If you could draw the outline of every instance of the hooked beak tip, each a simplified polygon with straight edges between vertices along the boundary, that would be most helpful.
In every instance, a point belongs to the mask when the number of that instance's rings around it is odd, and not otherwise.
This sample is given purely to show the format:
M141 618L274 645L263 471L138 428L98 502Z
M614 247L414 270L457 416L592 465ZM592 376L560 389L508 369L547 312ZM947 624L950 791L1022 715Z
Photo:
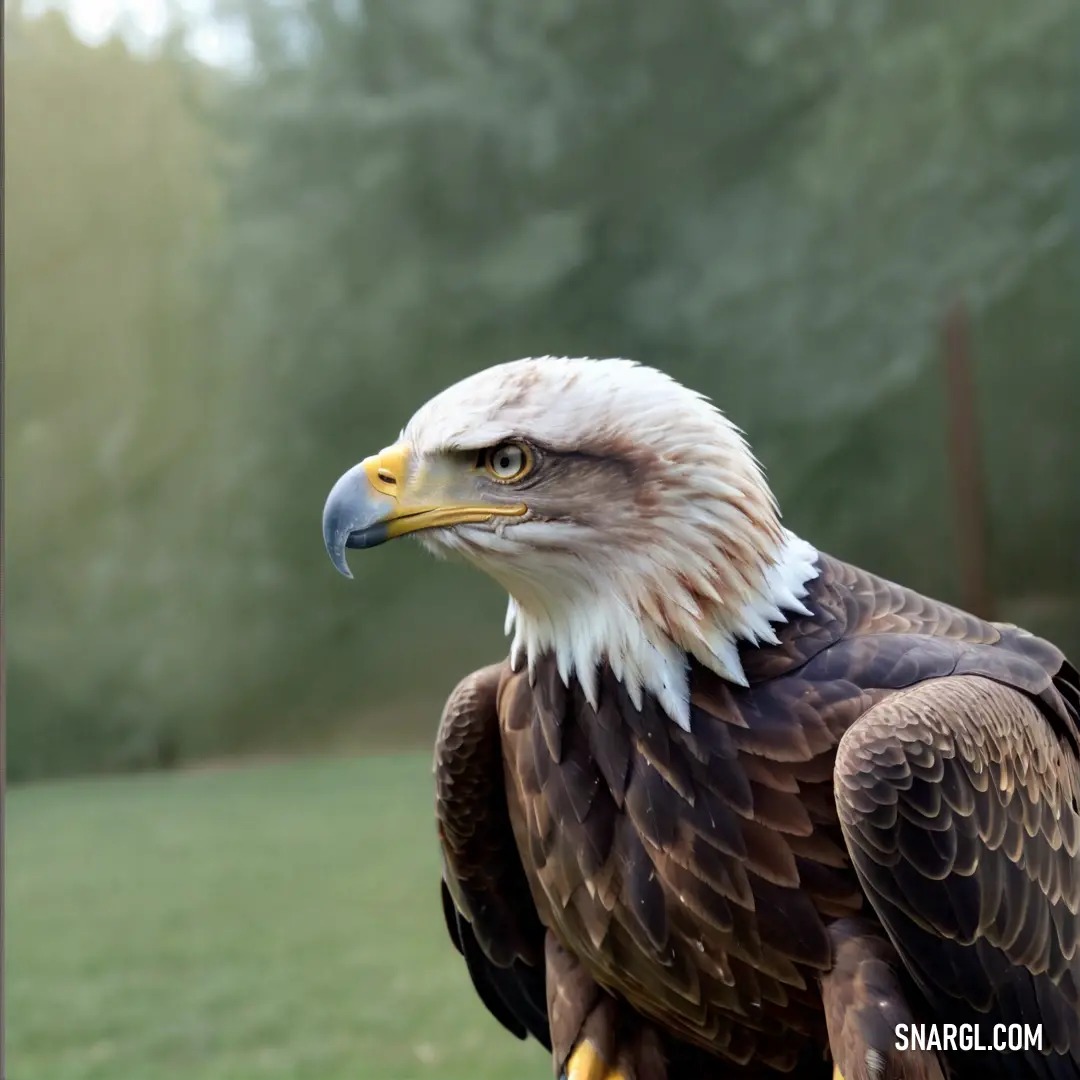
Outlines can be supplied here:
M363 549L377 546L391 537L388 521L394 511L394 502L386 496L373 488L367 474L366 463L362 463L348 471L337 481L328 496L323 511L322 528L325 547L335 569L345 578L352 579L353 575L345 558L348 548Z
M354 577L342 550L340 554L336 557L332 556L333 565L340 574L347 579L352 580Z
M328 554L335 569L345 578L352 579L353 575L349 567L345 554L348 543L350 530L346 527L337 527L329 523L324 522L324 543Z

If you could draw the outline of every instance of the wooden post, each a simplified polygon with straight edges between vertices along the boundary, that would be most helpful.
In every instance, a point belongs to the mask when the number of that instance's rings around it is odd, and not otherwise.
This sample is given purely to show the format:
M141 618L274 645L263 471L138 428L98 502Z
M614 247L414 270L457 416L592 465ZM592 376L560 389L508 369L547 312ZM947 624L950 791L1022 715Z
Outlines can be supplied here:
M985 498L972 362L970 322L967 308L962 299L955 299L948 309L943 324L943 358L946 371L949 462L953 503L954 532L962 586L962 603L966 610L985 619L994 619L994 602L989 582Z

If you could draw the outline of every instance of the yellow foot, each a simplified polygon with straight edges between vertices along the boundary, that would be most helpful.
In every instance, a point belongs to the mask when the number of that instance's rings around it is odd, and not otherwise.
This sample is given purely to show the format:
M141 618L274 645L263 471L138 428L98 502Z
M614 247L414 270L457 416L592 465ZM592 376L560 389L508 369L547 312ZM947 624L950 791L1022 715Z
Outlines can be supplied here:
M590 1041L586 1040L578 1045L569 1058L564 1075L566 1080L625 1080L621 1072L607 1064Z
M840 1071L839 1067L834 1065L833 1080L845 1080L842 1074Z

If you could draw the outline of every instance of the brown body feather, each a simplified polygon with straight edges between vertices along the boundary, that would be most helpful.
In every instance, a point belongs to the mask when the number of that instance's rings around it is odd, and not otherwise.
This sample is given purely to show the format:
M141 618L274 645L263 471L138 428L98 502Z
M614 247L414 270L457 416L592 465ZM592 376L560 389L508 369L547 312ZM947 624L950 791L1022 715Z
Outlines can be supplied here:
M865 1065L865 1032L881 1028L826 1016L826 1005L847 1009L864 983L846 982L835 927L858 915L892 958L884 999L922 1021L1044 1023L1043 1052L950 1058L954 1076L1080 1078L1080 861L1077 675L1054 646L1015 628L992 625L822 555L803 615L778 628L779 644L740 650L749 687L737 687L692 664L690 732L671 723L648 696L638 711L611 672L602 672L596 711L573 679L565 687L552 660L541 659L534 680L503 665L464 682L444 713L436 759L439 817L448 888L492 967L542 967L546 935L585 972L587 991L561 990L548 966L547 998L564 993L559 1022L546 1031L559 1069L588 1021L597 987L656 1026L675 1078L704 1075L696 1047L718 1060L716 1076L825 1075L830 1030ZM907 1056L898 1077L935 1077ZM640 1080L662 1075L641 1064Z

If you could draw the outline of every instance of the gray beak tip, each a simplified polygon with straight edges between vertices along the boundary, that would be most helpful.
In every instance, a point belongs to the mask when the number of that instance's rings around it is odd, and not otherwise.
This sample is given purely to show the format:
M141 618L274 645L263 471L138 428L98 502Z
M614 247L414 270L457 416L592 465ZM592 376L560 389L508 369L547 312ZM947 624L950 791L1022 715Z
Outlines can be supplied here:
M332 527L328 528L325 523L323 533L326 550L335 569L345 578L352 579L353 575L346 559L345 554L350 530Z
M322 529L325 548L336 570L345 578L352 579L353 575L346 560L346 549L351 548L366 548L375 546L387 539L387 529L381 521L392 505L386 498L373 491L361 464L348 471L335 484L328 496L323 510Z
M357 514L354 499L344 497L343 485L339 482L330 493L324 507L322 523L324 545L334 567L341 575L349 579L353 577L345 556L348 540L353 527L352 520ZM347 486L354 489L354 483Z

